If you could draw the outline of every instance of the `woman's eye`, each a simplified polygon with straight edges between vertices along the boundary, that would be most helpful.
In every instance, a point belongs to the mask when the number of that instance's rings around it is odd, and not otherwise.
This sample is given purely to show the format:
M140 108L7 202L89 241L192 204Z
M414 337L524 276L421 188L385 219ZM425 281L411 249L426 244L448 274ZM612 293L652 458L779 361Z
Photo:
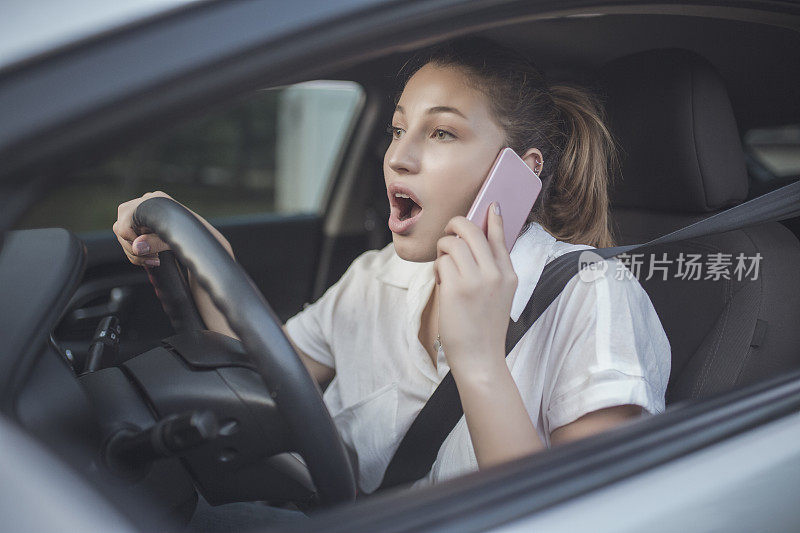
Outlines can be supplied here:
M455 138L455 135L446 130L442 129L436 129L434 132L434 137L438 140L449 140L447 139Z
M394 139L398 139L402 134L402 128L398 128L393 126L394 125L388 125L386 129L387 134L388 134Z
M454 139L456 136L452 133L446 130L439 128L433 131L433 137L438 140L447 140ZM392 125L388 125L386 128L386 133L394 139L399 139L403 135L404 131L402 128L396 127Z

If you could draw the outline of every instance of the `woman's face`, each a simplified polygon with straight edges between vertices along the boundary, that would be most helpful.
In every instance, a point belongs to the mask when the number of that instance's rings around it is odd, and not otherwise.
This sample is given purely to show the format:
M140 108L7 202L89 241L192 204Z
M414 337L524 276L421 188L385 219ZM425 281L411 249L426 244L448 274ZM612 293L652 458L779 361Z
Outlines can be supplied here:
M389 224L397 254L403 259L416 262L433 261L436 257L436 242L443 236L446 224L453 216L466 215L504 142L504 132L492 117L487 96L468 85L466 76L460 69L427 64L415 73L405 87L392 118L392 141L385 155L383 168L391 209ZM403 199L398 194L410 196Z

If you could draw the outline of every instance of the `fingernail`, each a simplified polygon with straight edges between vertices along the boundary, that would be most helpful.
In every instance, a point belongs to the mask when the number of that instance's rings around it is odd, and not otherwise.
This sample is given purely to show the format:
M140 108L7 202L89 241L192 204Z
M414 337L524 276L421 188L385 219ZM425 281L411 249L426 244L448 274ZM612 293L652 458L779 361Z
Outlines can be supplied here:
M492 205L493 211L496 215L500 215L500 207L499 203L495 202Z
M146 260L145 261L145 265L153 267L157 267L161 264L159 259L148 259Z
M137 255L142 255L147 254L150 252L150 248L146 241L139 241L134 244L134 251L135 251Z

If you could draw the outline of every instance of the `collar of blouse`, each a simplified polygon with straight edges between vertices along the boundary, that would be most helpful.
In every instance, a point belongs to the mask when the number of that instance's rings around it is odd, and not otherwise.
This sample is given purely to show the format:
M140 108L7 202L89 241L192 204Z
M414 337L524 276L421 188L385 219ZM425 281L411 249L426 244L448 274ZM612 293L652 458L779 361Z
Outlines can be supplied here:
M528 230L518 238L510 255L513 267L518 279L518 284L513 300L510 316L514 321L518 320L521 313L524 309L537 283L546 264L553 253L556 239L548 233L537 223L532 223ZM406 290L425 287L429 281L433 279L433 262L417 263L403 260L394 253L390 260L385 263L377 273L377 279L382 282Z

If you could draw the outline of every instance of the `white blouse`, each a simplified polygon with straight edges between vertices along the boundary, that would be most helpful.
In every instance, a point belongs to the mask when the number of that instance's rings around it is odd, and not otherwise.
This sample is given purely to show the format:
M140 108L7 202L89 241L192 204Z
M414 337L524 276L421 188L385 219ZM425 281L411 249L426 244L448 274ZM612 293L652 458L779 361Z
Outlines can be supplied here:
M324 394L324 400L357 465L359 490L370 493L380 485L385 469L411 423L449 369L443 349L439 350L436 367L418 339L421 314L434 286L433 262L415 263L399 259L391 243L381 250L369 250L356 258L342 277L320 299L286 322L288 334L300 349L313 359L336 370L335 376ZM651 414L663 412L671 361L669 342L650 299L639 283L617 259L609 259L606 272L594 277L575 276L505 359L535 428L546 447L550 446L550 432L594 410L633 403ZM558 241L537 224L532 224L516 243L510 255L518 280L510 317L517 320L528 301L546 263L568 251L593 248ZM433 483L479 469L464 416L444 442L429 474L412 486Z

